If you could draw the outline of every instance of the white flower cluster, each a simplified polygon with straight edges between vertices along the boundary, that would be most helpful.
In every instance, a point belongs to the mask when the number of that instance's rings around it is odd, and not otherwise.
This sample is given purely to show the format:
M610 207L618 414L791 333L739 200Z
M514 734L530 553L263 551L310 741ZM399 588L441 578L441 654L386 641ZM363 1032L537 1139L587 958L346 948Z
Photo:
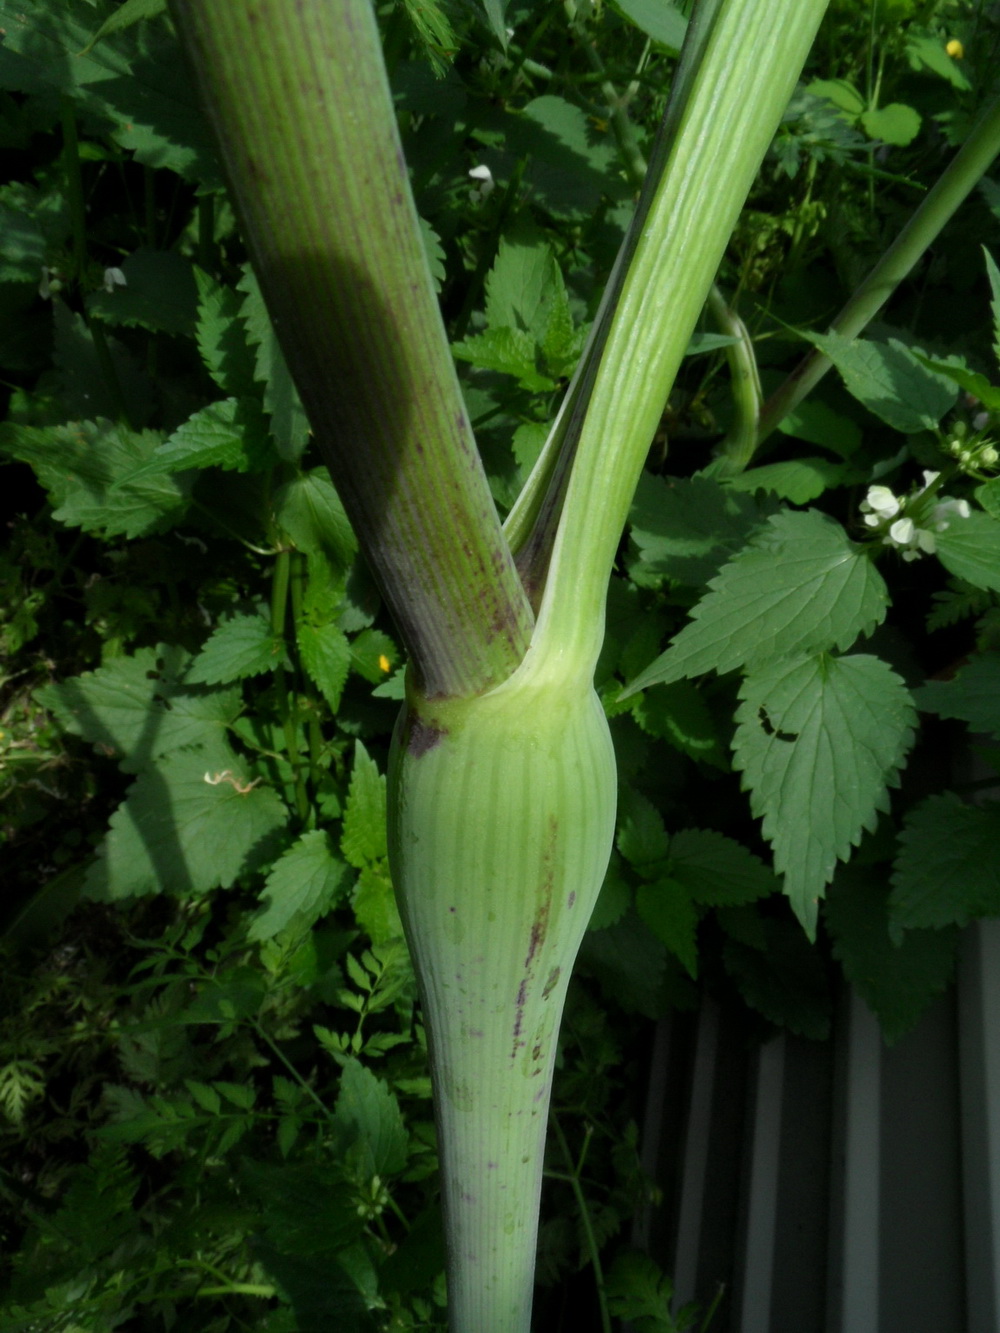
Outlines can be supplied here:
M939 498L930 503L934 494L932 489L940 474L924 470L924 486L910 497L898 497L887 486L877 485L869 487L866 498L860 506L867 527L879 530L884 542L901 550L904 561L912 561L924 554L933 554L936 549L936 534L946 530L953 518L970 516L970 505L963 499Z

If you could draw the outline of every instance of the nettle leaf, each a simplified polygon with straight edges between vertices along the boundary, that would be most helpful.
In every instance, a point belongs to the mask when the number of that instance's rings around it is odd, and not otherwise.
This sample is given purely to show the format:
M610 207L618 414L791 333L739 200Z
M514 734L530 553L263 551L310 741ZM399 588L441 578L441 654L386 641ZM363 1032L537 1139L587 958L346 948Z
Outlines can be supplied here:
M274 498L274 518L298 549L310 554L323 554L337 570L344 570L352 562L357 551L357 542L339 497L325 469L321 468L297 476L280 488Z
M817 498L826 490L843 483L846 471L844 466L819 457L806 457L754 467L728 480L727 485L732 489L751 492L759 490L770 492L797 505L803 505Z
M1000 802L991 801L973 806L964 803L956 794L948 792L930 797L909 812L900 837L901 849L893 869L890 905L890 930L897 939L905 929L938 928L953 924L963 926L975 918L1000 915Z
M776 429L781 433L828 449L841 458L848 459L862 446L863 433L858 423L824 403L813 399L806 399L785 416Z
M721 674L739 667L752 667L776 658L835 648L846 650L861 634L869 634L884 617L889 602L886 585L864 548L850 541L841 525L816 510L803 512L783 511L774 516L709 584L709 592L692 610L692 621L678 634L670 648L627 686L623 698L649 686L715 670Z
M386 827L386 788L384 775L379 774L377 766L360 740L355 742L355 757L343 822L341 851L351 865L359 870L387 856Z
M993 350L1000 363L1000 271L989 252L983 247L984 259L991 290L991 311L994 323L994 339Z
M537 370L535 363L537 346L531 335L523 330L506 327L496 327L481 334L473 335L452 346L452 353L457 359L467 361L477 368L509 375L516 378L520 386L532 392L543 392L555 388L555 382Z
M614 7L624 14L651 39L676 53L682 48L687 28L687 20L676 6L663 0L614 0Z
M284 641L273 629L267 617L261 614L236 614L215 629L194 661L188 676L191 683L223 684L272 671L278 667L290 668L291 664Z
M884 344L862 339L851 340L832 332L827 334L808 333L804 335L837 366L847 390L872 412L896 430L908 434L935 429L945 413L954 406L957 396L957 387L949 378L930 369L919 361L914 351L894 338Z
M729 558L739 551L769 512L761 510L750 495L741 495L717 481L706 477L683 479L657 477L645 471L640 478L630 514L631 534L641 556L636 576L644 584L653 576L667 577L696 587L706 584Z
M209 404L195 412L157 450L153 460L169 471L212 467L243 472L262 470L274 466L277 460L259 403L253 398L231 398Z
M954 517L944 531L935 534L937 556L950 573L979 588L1000 592L1000 522L978 510L973 510L966 518Z
M683 884L669 876L641 885L636 892L636 910L653 932L679 960L693 980L697 977L697 949L696 934L699 915L689 892Z
M166 12L167 6L166 0L124 0L120 7L111 13L102 23L93 36L89 45L81 54L85 54L99 41L111 33L130 26L140 21L154 18Z
M201 895L219 887L230 888L242 874L250 873L270 859L275 838L287 819L287 808L274 790L254 783L246 763L225 745L217 744L210 749L170 754L138 779L112 817L109 830L86 877L84 893L103 902L164 891L179 896Z
M240 314L245 298L242 293L218 283L201 269L194 268L194 276L198 292L196 339L203 363L214 381L225 394L240 398L254 396L258 391L255 370L255 356L248 341L246 325Z
M179 749L201 747L212 749L222 742L228 729L242 710L241 694L237 689L188 690L182 679L192 656L176 645L140 649L131 657L114 658L97 670L45 686L35 693L40 702L52 711L65 729L84 738L109 756L117 757L122 771L138 772L163 756Z
M942 717L959 719L966 722L974 731L987 732L1000 736L1000 652L986 652L973 656L951 681L930 681L914 692L914 701L920 710L935 713Z
M402 939L404 932L390 875L383 869L367 864L360 872L352 902L352 907L356 922L376 947Z
M655 875L661 867L668 850L669 842L662 817L650 801L638 792L628 788L621 795L621 813L616 841L619 852L640 874L649 873Z
M618 1319L636 1321L651 1321L637 1326L641 1333L679 1333L680 1325L675 1323L671 1313L674 1292L671 1279L664 1274L654 1259L637 1251L625 1251L617 1255L606 1277L605 1288L610 1315Z
M935 995L943 991L952 977L958 940L958 928L908 931L898 944L890 938L888 908L890 891L882 875L872 868L849 867L837 874L825 905L824 915L833 941L833 953L843 967L845 975L878 1018L886 1040L894 1043L914 1026Z
M335 1113L336 1123L353 1134L368 1149L367 1175L389 1176L401 1172L407 1163L408 1137L396 1097L386 1083L354 1059L347 1059L342 1071Z
M722 834L710 830L686 829L674 835L670 844L668 865L671 878L684 886L694 902L711 906L730 906L751 902L780 890L781 885L771 868L741 844Z
M175 251L157 251L141 249L124 260L120 267L126 283L93 293L86 300L88 311L106 323L143 328L186 337L194 331L197 316L198 294L191 261Z
M24 282L37 286L42 276L42 266L51 260L56 249L63 244L70 231L69 207L61 190L50 190L43 192L24 182L16 182L0 187L0 282Z
M761 919L764 948L756 948L734 939L727 940L723 949L723 963L746 1002L773 1023L812 1040L825 1041L830 1033L832 1004L826 970L818 952L793 922L774 919Z
M920 362L929 369L942 376L950 379L957 385L981 401L985 407L993 411L1000 410L1000 389L992 385L985 375L972 371L963 358L956 355L949 357L947 361L926 357L917 353Z
M327 833L321 830L312 830L303 834L279 859L267 877L262 894L267 906L250 921L247 936L254 941L272 938L294 921L308 925L330 910L347 887L348 869L344 862L335 855Z
M187 508L192 476L172 476L159 471L147 475L145 465L151 462L164 437L153 431L134 432L120 424L100 419L95 422L78 422L60 426L36 427L8 424L0 428L0 451L31 465L48 493L57 521L108 537L123 536L134 538L166 530L181 520Z
M351 648L347 637L341 629L334 624L315 625L302 621L296 625L296 640L303 666L322 694L332 712L336 713L351 665Z
M881 660L865 654L837 659L824 653L777 662L754 671L742 683L733 748L735 766L742 771L754 814L763 819L763 833L773 845L775 869L785 876L785 891L810 937L814 934L819 901L839 859L846 859L864 831L874 829L878 813L888 808L887 786L894 785L912 740L916 717L910 695L901 679Z
M728 770L729 764L720 742L715 716L697 688L690 681L682 680L643 694L636 699L632 712L637 722L647 733L669 742L691 758Z
M240 314L245 323L248 341L255 347L255 376L264 385L264 407L270 417L270 427L281 459L295 463L302 454L308 439L309 423L288 369L255 275L247 265L237 289L245 295Z
M554 216L581 219L592 215L603 197L630 198L631 190L619 169L613 137L607 129L599 130L580 107L559 96L547 94L528 102L519 115L509 115L506 121L508 150L516 155L530 158L524 181L540 204Z

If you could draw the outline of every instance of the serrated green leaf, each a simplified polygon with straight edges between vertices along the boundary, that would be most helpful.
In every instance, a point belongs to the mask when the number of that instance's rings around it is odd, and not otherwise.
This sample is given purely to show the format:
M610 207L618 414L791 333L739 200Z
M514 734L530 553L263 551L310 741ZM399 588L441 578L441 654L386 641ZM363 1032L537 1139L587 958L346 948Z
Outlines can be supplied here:
M993 350L1000 364L1000 271L991 255L984 246L983 250L986 268L991 290L991 312L993 316L994 328L993 327L994 339Z
M496 327L481 334L473 335L452 346L453 355L458 359L466 361L480 369L493 371L515 377L521 387L533 392L543 392L555 388L555 382L535 369L536 344L531 335L523 330L506 327Z
M43 265L51 262L69 234L70 222L68 205L61 191L51 190L43 192L26 183L16 182L0 187L0 282L29 283L36 287L41 281Z
M505 17L507 5L507 0L478 0L478 6L482 11L489 26L504 50L508 47L508 37Z
M368 1175L390 1176L401 1172L406 1165L408 1138L397 1101L387 1084L354 1059L348 1059L343 1067L335 1114L337 1122L349 1131L366 1146L369 1154Z
M849 459L862 444L862 432L857 422L818 400L807 399L795 407L778 425L777 429L783 434L829 449L840 457Z
M727 560L741 549L753 531L767 516L767 511L761 511L750 495L740 495L713 479L702 477L683 479L658 477L645 471L640 478L630 516L633 539L639 549L643 574L664 576L695 586L707 583Z
M446 276L446 272L444 263L445 253L439 236L432 226L421 216L418 220L426 258L435 292L439 294Z
M817 498L826 490L841 484L845 473L844 466L819 457L807 457L754 467L727 482L732 489L751 492L758 490L768 491L797 505L803 505Z
M167 6L166 0L124 0L120 7L112 12L101 24L91 39L88 45L80 54L85 55L99 41L111 33L130 26L140 21L152 19L166 12Z
M683 44L687 28L687 20L676 6L663 0L614 0L615 7L624 14L652 40L675 52L679 52Z
M603 196L627 197L631 190L617 169L617 153L611 132L597 130L594 123L579 106L559 96L547 94L528 102L518 116L509 116L506 122L508 151L530 158L524 181L541 206L554 216L580 219L593 215Z
M865 655L837 658L821 654L773 663L747 676L741 687L734 746L734 763L742 771L754 814L763 819L763 833L773 845L775 869L785 876L785 891L810 937L814 934L819 902L839 860L846 859L865 831L874 829L878 813L888 808L887 786L894 784L912 740L916 718L909 693L900 678L880 659Z
M950 681L930 681L914 692L914 701L920 710L935 713L942 717L959 719L968 723L974 731L992 733L1000 737L1000 652L986 652L974 655Z
M947 361L916 354L920 363L937 374L950 379L958 386L978 399L990 410L1000 410L1000 388L994 387L985 376L970 369L963 358L956 356L949 357Z
M941 562L950 573L979 588L1000 592L1000 522L977 510L973 510L966 518L954 517L944 531L935 533L936 553Z
M622 793L621 807L616 844L621 855L641 874L651 873L655 875L667 854L669 842L662 817L649 800L635 790L627 789Z
M194 273L198 294L196 340L203 363L214 381L225 394L241 398L250 397L258 392L255 374L255 358L247 339L246 325L240 315L245 298L243 294L218 283L208 274L196 267Z
M893 146L904 147L910 144L920 132L922 118L913 107L900 103L889 103L883 106L863 112L860 118L860 123L869 137Z
M351 649L346 635L334 624L314 625L301 621L296 628L296 639L302 663L309 675L321 692L332 712L336 713L349 670L351 659Z
M230 398L209 404L195 412L157 449L154 460L170 471L192 468L216 467L243 472L261 470L275 465L277 461L259 404L253 399Z
M698 914L690 895L684 885L668 876L640 885L636 892L636 909L639 915L682 964L693 980L697 977L697 950L696 937Z
M270 428L280 455L285 461L296 462L301 455L308 439L309 424L269 316L258 282L252 270L247 266L238 285L245 298L241 310L241 317L245 321L248 341L255 347L255 375L264 387L264 407L270 417Z
M735 840L711 830L685 829L674 835L670 844L668 867L671 878L684 886L694 902L714 906L728 906L748 903L769 895L780 889L781 885L773 871L756 856Z
M291 665L283 639L274 632L266 616L253 614L236 614L215 629L194 661L188 675L190 683L225 684Z
M357 553L357 542L341 502L325 469L316 469L298 476L279 489L274 498L275 520L300 550L324 555L338 572L345 570Z
M775 659L833 648L846 649L861 635L870 633L884 617L889 601L885 583L863 548L850 541L840 525L822 513L812 510L804 512L783 511L773 516L742 552L727 563L709 586L709 591L692 611L692 621L678 634L670 648L625 689L623 698L649 686L715 670L721 674L739 667L754 667Z
M387 856L386 829L386 794L385 779L359 739L355 744L354 764L346 803L341 841L341 851L351 865L359 870Z
M958 389L950 379L929 369L918 360L914 351L894 338L884 344L862 339L851 340L833 332L826 334L808 333L804 336L835 364L848 391L871 411L893 428L907 434L935 429L945 413L954 407Z
M93 293L86 299L89 314L113 325L135 326L176 335L189 335L194 331L198 305L198 294L191 261L175 251L157 251L140 249L123 261L120 268L126 284Z
M372 629L362 631L350 645L351 661L351 668L372 684L384 681L394 665L399 661L399 652L393 640L384 632Z
M0 451L31 465L50 497L57 521L108 537L123 535L129 538L149 535L173 527L186 513L191 476L175 476L159 472L129 480L151 462L164 436L154 431L133 432L123 425L100 419L95 422L79 422L60 426L36 427L7 424L0 428Z
M751 947L732 939L726 941L723 950L723 962L747 1003L771 1022L809 1039L823 1041L829 1036L831 1021L831 1000L825 967L817 950L810 945L802 931L791 921L764 919L761 923L765 940L764 949Z
M962 927L975 918L1000 916L1000 802L992 801L973 806L964 803L956 794L948 792L927 799L910 812L900 835L901 848L893 869L890 905L890 930L897 939L901 931L922 928L939 928L954 924Z
M267 906L249 922L248 937L253 940L271 939L293 921L310 924L330 909L347 886L347 866L334 853L327 834L321 830L311 830L303 834L280 858L269 873L262 892Z
M720 744L715 717L697 688L689 681L683 680L643 694L637 699L632 710L634 718L647 733L669 742L682 752L693 758L727 769L728 761Z
M111 660L97 670L45 686L36 693L40 702L52 711L66 729L85 738L108 756L118 758L121 769L135 773L175 750L198 747L212 749L220 743L243 707L239 690L189 690L181 680L192 657L179 647L162 645Z
M532 345L542 344L548 324L548 310L554 288L561 279L551 248L536 229L522 229L501 238L496 259L485 283L487 323L490 329L506 328L527 334Z
M391 878L381 870L368 865L361 870L352 904L356 921L376 947L404 937L402 923L396 902Z
M652 1257L637 1251L625 1251L616 1257L606 1276L605 1290L610 1314L618 1319L644 1322L637 1324L638 1333L679 1333L679 1327L672 1318L673 1284Z
M89 897L108 902L162 891L184 897L232 886L240 875L254 870L268 859L274 838L287 819L286 807L272 788L252 784L245 761L219 743L210 750L170 754L136 781L111 819L109 830L87 875L84 892Z
M886 1040L893 1043L913 1027L934 996L945 989L953 973L958 934L956 929L908 931L899 945L891 941L888 922L889 887L876 869L847 867L836 876L825 906L824 916L833 941L833 953L844 969L844 974L878 1018Z

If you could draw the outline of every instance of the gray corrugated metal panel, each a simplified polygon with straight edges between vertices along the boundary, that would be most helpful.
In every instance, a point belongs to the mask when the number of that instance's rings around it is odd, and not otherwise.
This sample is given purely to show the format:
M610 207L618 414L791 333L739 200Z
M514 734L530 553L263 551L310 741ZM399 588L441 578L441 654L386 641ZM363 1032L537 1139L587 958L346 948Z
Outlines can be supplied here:
M936 999L915 1030L883 1052L881 1087L881 1148L879 1158L881 1209L879 1233L880 1272L879 1299L880 1329L927 1329L939 1333L965 1333L965 1310L957 1004L954 989Z
M745 1229L738 1302L741 1333L770 1333L772 1325L772 1282L774 1277L776 1238L778 1223L778 1186L782 1147L782 1119L785 1066L785 1037L779 1036L763 1046L756 1059L755 1092Z
M965 934L959 976L959 1035L963 1182L965 1225L965 1272L969 1333L1000 1333L1000 920L976 923Z
M836 1220L835 1259L831 1276L834 1319L830 1327L840 1333L879 1333L878 1322L880 1171L880 1090L881 1036L876 1021L859 997L851 995L846 1030L845 1084L843 1091L843 1144L834 1148L842 1173L842 1208Z

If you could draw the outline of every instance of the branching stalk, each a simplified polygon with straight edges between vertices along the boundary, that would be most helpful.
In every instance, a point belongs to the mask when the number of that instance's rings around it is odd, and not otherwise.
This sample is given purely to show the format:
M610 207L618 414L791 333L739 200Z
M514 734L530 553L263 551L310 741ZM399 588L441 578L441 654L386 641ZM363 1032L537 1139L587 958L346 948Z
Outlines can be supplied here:
M830 329L848 339L857 338L927 251L950 219L982 178L1000 152L1000 97L988 107L964 144L892 244L835 319ZM763 442L780 423L813 389L831 367L831 361L816 350L808 354L764 404L759 421L757 445Z

